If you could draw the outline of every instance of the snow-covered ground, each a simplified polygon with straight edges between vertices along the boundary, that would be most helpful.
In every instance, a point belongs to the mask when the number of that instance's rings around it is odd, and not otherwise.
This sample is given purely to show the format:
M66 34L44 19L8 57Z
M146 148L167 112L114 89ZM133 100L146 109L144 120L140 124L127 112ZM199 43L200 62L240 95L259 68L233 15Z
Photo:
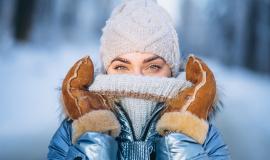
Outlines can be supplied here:
M0 104L0 159L46 159L47 147L50 139L60 122L59 113L60 115L59 92L59 88L66 73L75 61L85 55L90 55L92 58L97 59L98 45L84 45L84 47L75 47L71 45L50 48L27 45L17 45L13 47L0 50L0 75L1 91L0 95L1 99ZM221 113L217 114L217 125L221 131L225 141L229 146L233 159L268 159L267 152L270 145L270 125L269 121L270 107L269 93L270 89L270 77L250 72L240 68L229 68L208 59L207 62L214 72L218 83L224 94L222 97L225 106Z

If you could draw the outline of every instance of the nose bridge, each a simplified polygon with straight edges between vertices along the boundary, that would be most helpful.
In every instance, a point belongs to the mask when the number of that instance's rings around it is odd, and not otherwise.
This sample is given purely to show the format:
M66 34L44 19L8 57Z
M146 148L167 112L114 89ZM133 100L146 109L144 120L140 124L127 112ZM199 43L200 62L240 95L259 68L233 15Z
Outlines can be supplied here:
M134 67L134 70L133 71L135 75L143 75L143 73L140 67Z

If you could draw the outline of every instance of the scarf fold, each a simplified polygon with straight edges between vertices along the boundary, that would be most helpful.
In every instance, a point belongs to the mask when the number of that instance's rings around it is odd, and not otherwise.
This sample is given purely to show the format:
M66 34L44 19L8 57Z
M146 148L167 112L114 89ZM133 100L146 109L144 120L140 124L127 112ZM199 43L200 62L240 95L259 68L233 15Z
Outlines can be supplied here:
M93 84L89 87L89 91L105 95L114 100L119 102L128 115L128 116L131 121L133 130L137 139L140 137L143 128L146 122L149 118L153 110L156 106L158 102L165 102L168 98L172 98L177 95L177 93L187 87L191 86L191 83L185 80L184 74L180 74L177 78L155 77L146 76L130 75L108 75L100 74L95 77Z
M181 73L177 78L157 77L144 76L132 75L127 75L119 74L109 75L101 74L96 76L94 81L89 88L89 91L105 95L112 98L126 97L141 98L139 99L154 100L159 102L163 102L170 98L172 98L177 95L178 92L192 85L191 83L185 80L184 73Z
M151 114L155 107L156 107L157 103L156 101L147 100L143 99L132 98L128 97L123 97L125 98L120 98L120 101L121 105L128 115L130 120L132 123L133 130L135 134L136 140L137 138L138 140L142 133L141 133L143 128L146 123L146 121L150 118Z

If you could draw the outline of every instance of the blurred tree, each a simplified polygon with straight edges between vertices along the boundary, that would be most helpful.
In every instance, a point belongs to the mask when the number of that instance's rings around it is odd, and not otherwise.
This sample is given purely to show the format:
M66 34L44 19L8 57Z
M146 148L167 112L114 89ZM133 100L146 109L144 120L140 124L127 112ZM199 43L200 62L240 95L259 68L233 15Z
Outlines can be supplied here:
M252 70L266 73L270 73L270 1L266 0L247 0L246 3L246 8L244 9L243 25L241 25L243 33L241 36L242 45L235 47L243 47L239 51L243 53L237 53L242 55L242 65ZM243 6L243 1L242 4Z
M15 7L14 22L14 34L16 39L20 41L26 41L29 36L30 29L31 29L33 13L34 13L35 0L17 0L16 3Z
M36 9L34 15L33 33L31 38L37 41L44 43L44 39L45 40L50 43L60 42L60 43L64 42L79 43L86 42L99 39L101 33L101 29L104 25L105 21L108 17L111 11L112 7L112 0L97 0L99 1L91 0L45 0L36 0Z
M249 0L248 10L247 11L246 18L246 22L244 30L245 30L245 36L246 42L244 50L245 54L244 61L244 65L248 68L254 70L256 70L256 54L257 42L256 44L257 38L256 33L258 18L258 2L253 0Z
M257 69L265 72L270 73L270 1L268 0L261 0L261 2L258 7L259 15L258 19L256 32L258 36L257 41L257 48L256 52L257 56L255 64L256 62L257 66Z
M181 45L180 45L184 55L191 52L196 54L217 59L227 65L240 65L252 70L266 73L270 73L270 0L223 0L219 1L213 0L205 0L201 1L191 0L182 0L180 4L180 15L182 16L178 32Z

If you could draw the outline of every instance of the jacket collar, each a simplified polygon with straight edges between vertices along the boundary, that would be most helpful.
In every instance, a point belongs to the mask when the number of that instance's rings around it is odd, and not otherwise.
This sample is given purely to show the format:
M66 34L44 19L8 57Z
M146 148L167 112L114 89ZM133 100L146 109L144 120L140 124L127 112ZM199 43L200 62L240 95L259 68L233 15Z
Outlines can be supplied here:
M116 102L115 105L114 110L121 125L121 132L119 136L119 137L121 140L122 141L139 141L148 139L154 134L155 130L155 126L156 122L160 116L161 110L163 110L165 106L163 102L158 103L155 108L152 112L150 117L146 122L143 128L139 139L136 139L131 121L128 115L121 105L121 104Z

